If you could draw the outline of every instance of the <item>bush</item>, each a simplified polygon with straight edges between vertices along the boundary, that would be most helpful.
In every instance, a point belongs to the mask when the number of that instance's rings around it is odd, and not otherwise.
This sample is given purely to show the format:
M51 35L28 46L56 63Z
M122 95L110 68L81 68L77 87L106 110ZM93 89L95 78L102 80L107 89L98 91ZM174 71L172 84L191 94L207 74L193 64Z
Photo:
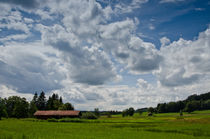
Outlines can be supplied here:
M148 115L149 116L153 116L153 113L149 112Z
M180 112L180 116L183 116L183 113L181 109Z
M133 116L135 111L134 108L131 107L128 109L123 110L122 115L122 117L129 116Z
M54 118L51 118L46 120L49 122L58 122L58 120Z
M107 118L111 118L112 116L110 112L107 112Z
M84 119L97 119L98 118L94 113L90 112L85 112L87 113L82 113L82 114L81 118Z
M60 122L83 122L82 119L74 118L63 118L61 119L57 120Z

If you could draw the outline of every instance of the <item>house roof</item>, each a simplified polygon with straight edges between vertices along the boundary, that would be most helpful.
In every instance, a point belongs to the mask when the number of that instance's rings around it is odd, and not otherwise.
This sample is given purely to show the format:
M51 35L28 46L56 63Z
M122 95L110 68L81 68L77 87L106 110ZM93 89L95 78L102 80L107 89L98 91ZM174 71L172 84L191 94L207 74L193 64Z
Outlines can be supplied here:
M78 116L80 112L80 111L66 110L62 110L64 111L60 110L57 111L51 110L47 111L36 111L34 114L34 116Z

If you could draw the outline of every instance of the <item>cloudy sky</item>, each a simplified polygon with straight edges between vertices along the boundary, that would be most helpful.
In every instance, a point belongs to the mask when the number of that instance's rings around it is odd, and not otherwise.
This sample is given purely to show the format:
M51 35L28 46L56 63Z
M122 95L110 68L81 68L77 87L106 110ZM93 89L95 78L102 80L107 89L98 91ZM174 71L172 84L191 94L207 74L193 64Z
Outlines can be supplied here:
M29 100L33 97L34 92L38 92L45 91L47 96L53 93L57 93L63 97L64 101L70 101L79 110L92 110L97 107L101 110L121 110L130 107L139 108L158 105L156 104L162 102L176 101L181 99L185 99L188 95L210 92L210 0L95 0L0 0L0 97L7 97L13 95L25 97Z

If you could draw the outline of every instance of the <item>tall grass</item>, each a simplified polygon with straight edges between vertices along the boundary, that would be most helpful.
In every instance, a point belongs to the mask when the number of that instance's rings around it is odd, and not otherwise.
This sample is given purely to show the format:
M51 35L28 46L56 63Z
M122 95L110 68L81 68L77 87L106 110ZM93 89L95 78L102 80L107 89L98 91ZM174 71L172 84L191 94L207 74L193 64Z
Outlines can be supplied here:
M132 117L126 117L124 118L119 115L113 115L110 119L105 116L100 118L96 120L76 119L67 118L63 119L53 119L57 122L48 122L47 120L27 119L4 119L0 121L0 139L67 139L72 138L76 139L87 138L87 139L91 138L118 138L122 139L123 138L128 139L133 138L150 139L154 138L165 139L203 139L210 138L210 111L196 112L191 114L185 113L183 117L179 117L177 113L160 114L156 114L152 117L147 117L146 114L140 115L136 114Z

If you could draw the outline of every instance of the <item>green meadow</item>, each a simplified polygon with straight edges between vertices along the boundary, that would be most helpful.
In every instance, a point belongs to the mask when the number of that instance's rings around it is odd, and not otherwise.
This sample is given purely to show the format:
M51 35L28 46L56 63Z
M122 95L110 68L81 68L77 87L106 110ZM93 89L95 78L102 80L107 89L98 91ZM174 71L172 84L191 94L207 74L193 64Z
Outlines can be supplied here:
M85 139L94 138L124 138L126 139L131 138L152 139L150 138L167 139L201 139L210 138L210 111L196 111L190 114L186 113L180 117L178 113L156 114L150 117L148 117L146 112L141 115L135 113L135 115L131 117L123 117L120 115L114 115L110 118L103 116L96 120L72 119L49 120L25 119L4 119L0 120L0 139L52 139L87 138Z

